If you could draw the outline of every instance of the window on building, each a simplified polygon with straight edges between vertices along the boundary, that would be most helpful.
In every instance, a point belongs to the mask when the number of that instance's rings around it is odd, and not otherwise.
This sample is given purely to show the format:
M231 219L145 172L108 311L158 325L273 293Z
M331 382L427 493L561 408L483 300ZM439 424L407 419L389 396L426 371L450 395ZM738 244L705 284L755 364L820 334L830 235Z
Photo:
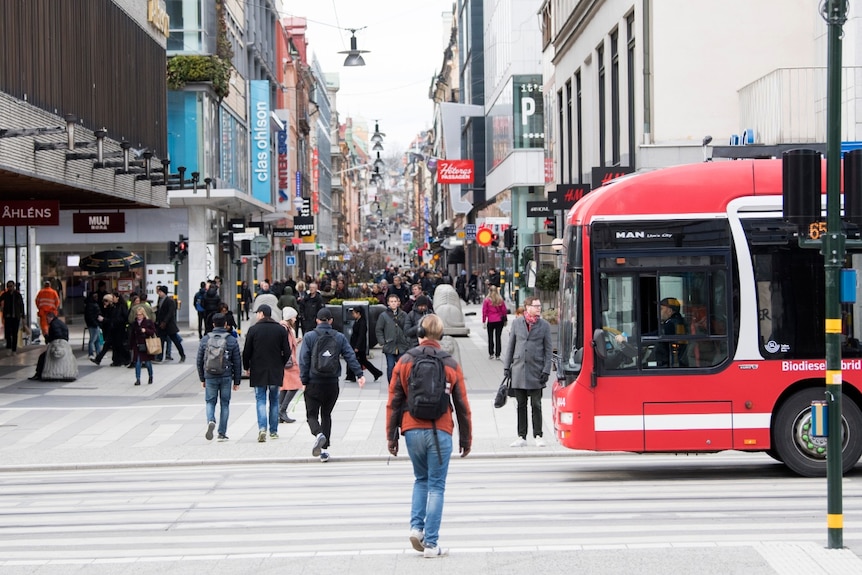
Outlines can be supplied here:
M618 39L618 30L613 30L610 36L611 64L611 140L611 160L613 166L619 166L621 158L620 96L620 80Z
M596 50L596 55L598 75L597 79L598 85L598 133L599 137L598 152L598 156L599 166L604 167L606 164L606 139L607 135L606 122L606 97L605 80L606 76L605 59L605 52L604 45L599 45Z
M634 14L633 12L626 16L627 40L627 98L628 120L628 166L636 168L636 160L635 156L636 152L635 109L635 41Z

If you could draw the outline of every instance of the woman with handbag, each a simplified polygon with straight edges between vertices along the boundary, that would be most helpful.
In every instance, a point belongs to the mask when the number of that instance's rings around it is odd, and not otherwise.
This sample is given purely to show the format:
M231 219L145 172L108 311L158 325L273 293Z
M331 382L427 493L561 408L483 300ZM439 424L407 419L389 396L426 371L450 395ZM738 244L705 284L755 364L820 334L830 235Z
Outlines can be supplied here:
M129 347L132 353L135 369L136 379L134 385L142 385L140 380L142 364L146 366L149 375L148 384L153 384L153 372L152 361L154 356L148 349L147 339L155 338L154 342L157 342L158 348L161 349L161 341L156 335L156 330L155 323L146 317L145 310L139 307L136 312L135 321L130 325L129 332Z
M286 411L298 391L304 389L300 377L300 371L297 354L297 347L302 338L296 338L296 325L297 311L292 307L285 307L282 311L284 319L280 322L285 329L290 349L290 357L284 367L284 375L279 397L279 423L294 423L295 419L290 418Z

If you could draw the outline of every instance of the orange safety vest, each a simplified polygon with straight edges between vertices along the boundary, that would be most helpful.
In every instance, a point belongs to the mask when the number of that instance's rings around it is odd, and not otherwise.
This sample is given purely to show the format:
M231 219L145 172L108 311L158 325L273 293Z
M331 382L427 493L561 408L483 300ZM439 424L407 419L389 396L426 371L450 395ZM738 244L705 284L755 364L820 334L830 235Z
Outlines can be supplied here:
M41 312L52 310L56 312L59 310L60 300L58 293L52 288L48 287L44 287L36 294L35 302L37 309Z

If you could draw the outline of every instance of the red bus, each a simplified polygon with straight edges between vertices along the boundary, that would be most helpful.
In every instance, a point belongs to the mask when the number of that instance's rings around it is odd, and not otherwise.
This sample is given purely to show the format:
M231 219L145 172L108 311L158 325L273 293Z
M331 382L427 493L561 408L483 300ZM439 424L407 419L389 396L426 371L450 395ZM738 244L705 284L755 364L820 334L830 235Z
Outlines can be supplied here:
M711 452L730 450L765 452L800 475L825 475L826 439L811 435L810 402L825 399L825 286L823 257L817 249L800 248L795 229L782 219L782 160L738 160L680 166L623 177L587 194L567 213L559 310L560 322L558 375L553 390L553 418L557 440L565 447L582 450L640 452ZM843 469L853 468L862 453L862 309L858 304L842 304L843 434ZM862 255L848 252L846 267L862 268Z

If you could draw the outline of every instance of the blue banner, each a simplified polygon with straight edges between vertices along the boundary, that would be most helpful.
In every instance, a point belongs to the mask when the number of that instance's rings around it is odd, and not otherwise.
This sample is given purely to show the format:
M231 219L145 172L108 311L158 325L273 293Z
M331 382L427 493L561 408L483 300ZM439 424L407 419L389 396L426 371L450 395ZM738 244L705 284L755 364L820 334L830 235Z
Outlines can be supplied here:
M252 196L256 199L267 204L272 204L272 194L271 177L272 169L269 131L270 125L269 82L265 80L250 81L250 99L251 155L251 167L250 165Z

